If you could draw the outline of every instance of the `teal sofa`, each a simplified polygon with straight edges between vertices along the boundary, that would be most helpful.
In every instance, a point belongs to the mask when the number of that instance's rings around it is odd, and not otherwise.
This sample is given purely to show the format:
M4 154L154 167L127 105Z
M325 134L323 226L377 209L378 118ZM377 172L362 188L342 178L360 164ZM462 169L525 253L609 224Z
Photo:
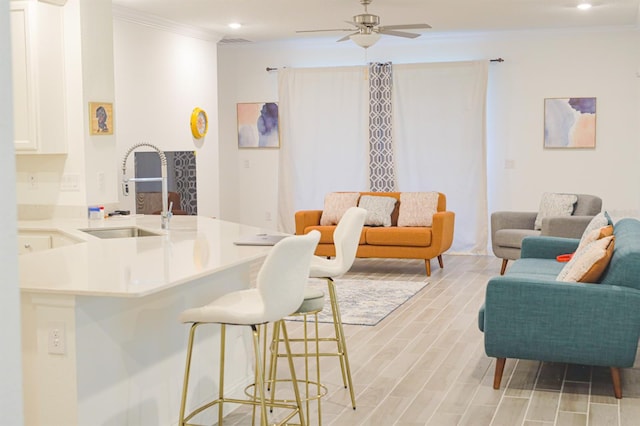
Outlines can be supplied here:
M540 236L524 238L522 246L521 258L514 263L505 275L492 278L487 284L485 302L479 312L479 329L483 331L486 355L497 358L493 386L499 389L506 358L523 359L610 367L615 397L622 398L620 368L633 367L640 336L640 221L628 218L619 221L614 225L615 245L611 261L598 283L567 283L554 280L565 264L556 261L557 255L575 252L579 239Z

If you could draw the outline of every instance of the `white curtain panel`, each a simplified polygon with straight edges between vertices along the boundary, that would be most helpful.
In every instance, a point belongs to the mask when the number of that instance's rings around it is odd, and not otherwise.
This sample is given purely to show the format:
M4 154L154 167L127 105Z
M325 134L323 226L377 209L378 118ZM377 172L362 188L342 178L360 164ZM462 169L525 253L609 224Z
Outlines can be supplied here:
M479 61L393 65L393 86L394 136L396 173L399 191L439 191L447 196L447 209L456 213L454 239L450 253L486 254L488 236L486 166L485 112L488 72L488 60Z
M310 68L306 69L285 68L278 71L278 80L281 147L279 151L278 212L278 229L292 234L295 230L294 216L296 211L305 209L322 209L325 195L330 192L341 191L365 191L368 186L368 67L353 67Z

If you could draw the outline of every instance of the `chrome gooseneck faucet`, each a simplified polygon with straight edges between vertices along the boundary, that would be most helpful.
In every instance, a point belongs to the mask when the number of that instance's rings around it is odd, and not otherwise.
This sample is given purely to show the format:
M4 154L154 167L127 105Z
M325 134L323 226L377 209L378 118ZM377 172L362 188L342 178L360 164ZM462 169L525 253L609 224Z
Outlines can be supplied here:
M161 228L168 230L169 228L169 224L172 214L168 207L167 169L167 161L164 152L156 146L152 144L143 142L134 145L128 150L124 156L122 164L122 169L123 177L122 184L123 196L129 196L129 182L146 182L161 181L162 189L162 200L161 223ZM126 163L129 155L136 149L143 146L149 147L155 150L159 155L161 163L161 177L141 178L126 178Z

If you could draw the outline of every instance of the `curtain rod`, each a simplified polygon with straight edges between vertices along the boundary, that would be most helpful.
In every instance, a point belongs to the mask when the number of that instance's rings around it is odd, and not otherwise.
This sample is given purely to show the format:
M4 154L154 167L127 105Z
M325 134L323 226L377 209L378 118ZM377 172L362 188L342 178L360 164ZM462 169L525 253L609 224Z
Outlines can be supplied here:
M505 61L503 58L500 57L498 58L488 60L491 62L498 62L500 63ZM276 71L279 69L276 67L266 67L266 71L268 72L272 71Z

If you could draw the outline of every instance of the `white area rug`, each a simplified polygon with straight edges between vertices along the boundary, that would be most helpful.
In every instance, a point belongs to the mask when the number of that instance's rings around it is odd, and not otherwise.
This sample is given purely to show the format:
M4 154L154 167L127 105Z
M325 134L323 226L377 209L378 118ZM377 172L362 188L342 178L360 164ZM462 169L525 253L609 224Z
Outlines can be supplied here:
M374 326L425 287L429 282L398 281L358 280L336 279L335 281L343 324ZM320 322L331 323L332 319L328 290L326 280L311 279L308 286L322 290L325 294L325 305L323 311L318 316ZM302 320L292 316L291 320Z

